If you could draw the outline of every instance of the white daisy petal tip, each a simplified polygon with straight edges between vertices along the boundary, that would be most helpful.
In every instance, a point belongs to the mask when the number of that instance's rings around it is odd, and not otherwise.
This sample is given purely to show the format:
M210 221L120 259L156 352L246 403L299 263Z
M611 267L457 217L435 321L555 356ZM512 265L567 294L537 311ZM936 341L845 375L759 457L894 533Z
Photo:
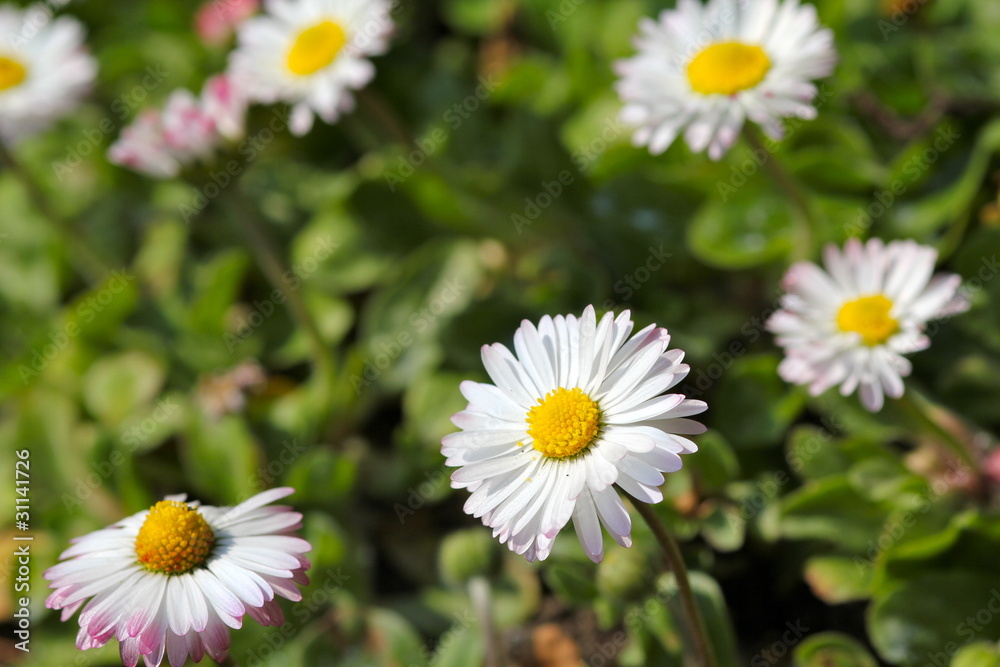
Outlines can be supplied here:
M46 601L47 608L60 609L63 622L82 606L77 646L83 650L102 646L117 637L125 664L135 665L141 656L149 665L159 665L165 653L171 667L182 667L189 657L197 663L206 653L217 660L225 657L230 641L227 626L238 630L246 613L261 622L275 624L283 618L274 598L276 594L291 600L302 599L293 582L305 582L309 561L301 555L312 548L308 542L292 534L302 515L283 507L264 508L268 503L295 493L289 486L259 493L232 509L184 503L183 496L169 496L149 509L75 540L77 546L61 555L62 562L48 569L44 575L54 590Z
M816 397L835 385L843 397L858 392L863 406L874 413L882 409L885 395L902 396L904 379L912 369L902 354L924 349L930 343L925 331L930 321L947 318L966 310L961 307L961 278L954 274L933 275L937 253L933 248L910 241L894 241L887 244L876 238L864 243L854 238L847 240L842 250L833 244L823 249L824 267L807 262L794 265L781 282L786 291L780 309L767 321L767 328L774 333L785 354L778 373L787 382L807 386L809 394Z
M618 543L631 544L627 526L607 498L619 498L611 486L616 483L641 500L659 502L663 498L654 485L663 484L662 473L678 470L679 453L695 450L678 434L696 431L690 419L672 419L702 412L707 406L678 394L663 393L674 384L680 350L668 350L669 336L666 329L651 325L634 334L629 312L607 314L598 321L592 305L579 315L544 316L537 324L525 319L513 337L517 354L504 354L504 393L495 386L465 381L459 386L470 405L451 421L462 431L443 437L441 447L450 464L459 468L451 475L453 488L467 488L472 493L464 511L482 519L500 541L529 560L545 560L554 539L571 518L586 554L597 562L602 559L601 525L607 525ZM518 405L509 399L512 394L524 398ZM506 349L499 343L484 349Z
M660 154L682 135L694 152L707 151L711 159L718 160L729 150L747 118L754 120L770 136L780 135L780 120L788 117L813 118L816 112L812 104L817 92L811 81L830 75L837 61L831 31L820 26L814 7L793 1L733 3L729 0L711 0L679 4L677 9L663 11L656 20L645 18L640 22L640 33L634 41L638 54L612 66L619 77L615 87L627 111L622 120L634 127L633 144L647 147L652 154Z

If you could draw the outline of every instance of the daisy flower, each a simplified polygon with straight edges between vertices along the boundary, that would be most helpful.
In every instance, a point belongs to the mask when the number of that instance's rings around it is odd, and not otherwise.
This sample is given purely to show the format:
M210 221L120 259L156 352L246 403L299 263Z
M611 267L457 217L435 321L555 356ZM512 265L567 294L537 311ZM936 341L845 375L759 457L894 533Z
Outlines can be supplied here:
M790 0L710 0L704 6L700 0L679 0L676 9L662 12L658 21L643 19L636 42L638 55L616 63L617 90L624 103L621 121L637 128L632 141L656 154L664 152L681 133L694 152L707 151L712 160L720 159L734 142L747 118L761 126L767 135L776 140L783 136L782 117L814 118L817 112L811 103L818 91L811 81L831 74L836 61L832 32L819 26L815 7Z
M163 110L145 109L133 124L123 130L120 137L108 150L109 161L156 178L170 178L179 174L182 168L198 160L207 159L226 140L235 141L243 136L247 102L243 94L227 75L217 75L206 82L200 98L195 97L190 91L183 89L172 91Z
M218 662L225 659L230 643L228 628L240 628L245 613L264 625L280 626L285 621L275 595L296 601L302 599L296 584L307 584L308 561L302 554L312 549L309 543L291 533L301 526L301 515L285 506L265 506L294 492L290 487L262 492L234 507L214 507L185 502L185 496L172 496L107 528L80 537L60 557L62 561L43 574L55 590L46 601L47 608L61 609L63 622L82 607L76 645L81 650L105 645L113 637L119 639L122 662L129 667L135 667L141 655L148 667L159 666L165 652L171 667L183 667L189 655L197 663L205 653Z
M957 274L940 274L932 277L938 251L911 241L895 241L885 245L877 238L864 243L851 238L842 251L832 244L824 250L825 270L808 261L793 265L783 280L782 308L766 323L787 355L778 369L783 380L809 386L810 395L818 395L836 384L844 397L858 390L863 405L872 412L882 409L885 394L897 399L904 394L903 378L911 373L911 364L902 355L926 349L931 342L925 332L927 322L968 310L969 302L958 290L961 280Z
M390 0L269 0L265 4L266 14L250 19L241 25L238 32L238 46L231 56L230 70L253 100L265 103L283 101L292 105L291 130L295 135L303 135L311 129L315 113L328 123L334 122L340 114L353 108L351 90L363 87L374 77L375 68L366 57L384 53L392 26Z
M467 488L471 493L464 510L482 520L504 544L530 561L548 557L555 537L571 518L585 552L597 563L603 556L602 525L620 546L631 546L631 519L613 484L639 500L653 504L662 501L663 473L681 469L681 454L697 451L697 446L683 435L704 433L705 426L686 418L704 411L707 404L666 392L688 374L682 351L668 349L670 337L665 329L650 325L629 338L634 326L627 310L616 318L609 312L598 322L590 305L579 319L572 315L542 318L537 326L525 320L514 335L514 355L502 343L482 347L482 359L493 384L464 381L460 389L470 404L451 419L463 431L445 436L441 446L448 465L459 468L451 477L453 488Z
M41 131L74 109L89 89L96 75L97 63L84 48L84 28L75 19L64 17L40 21L51 14L51 10L39 4L22 10L5 4L0 10L0 60L0 138L9 143Z

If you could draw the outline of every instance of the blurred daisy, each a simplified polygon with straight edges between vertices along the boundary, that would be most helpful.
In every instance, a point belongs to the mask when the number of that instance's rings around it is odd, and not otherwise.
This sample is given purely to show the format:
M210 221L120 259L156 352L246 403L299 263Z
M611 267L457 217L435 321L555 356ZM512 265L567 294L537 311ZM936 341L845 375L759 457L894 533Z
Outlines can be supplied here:
M709 0L705 6L698 0L679 0L677 9L662 12L658 21L643 19L636 42L638 55L616 63L616 71L621 78L615 85L624 104L620 120L637 128L632 140L636 146L647 146L654 155L665 151L681 133L694 152L707 151L712 160L720 159L735 141L746 119L761 125L767 135L776 140L783 136L782 118L791 116L811 120L817 113L811 103L818 91L811 81L831 74L836 60L832 31L820 27L815 8L792 0Z
M260 4L259 0L209 0L198 9L195 16L195 29L198 35L206 44L214 46L222 45L229 39L240 24L259 10Z
M179 174L182 168L196 161L208 158L226 140L234 141L243 136L247 102L245 98L227 75L219 75L207 80L199 99L186 89L175 90L170 95L163 110L148 109L143 111L134 123L123 130L120 137L110 148L108 154L110 161L156 178L170 178Z
M270 0L265 3L266 14L249 20L238 29L238 47L231 56L230 67L240 86L246 89L253 100L265 103L283 101L293 105L290 127L294 134L303 135L311 129L315 112L327 123L333 123L340 113L354 107L350 90L364 87L374 76L376 69L366 57L383 53L386 49L388 36L392 26L389 0Z
M52 10L39 4L22 10L8 5L0 6L0 59L0 138L9 143L41 131L74 109L89 89L96 75L97 63L84 48L84 28L75 19L64 17L48 19Z
M927 322L965 311L970 304L958 291L961 280L957 274L942 274L932 277L938 251L911 241L895 241L885 245L877 238L864 243L851 238L842 252L832 244L824 250L825 270L807 261L792 266L782 282L787 293L781 300L782 309L773 315L766 326L777 335L777 343L785 348L785 358L778 370L785 381L809 386L810 394L817 395L837 384L845 397L858 389L862 403L870 412L882 409L885 394L896 399L904 394L903 378L911 373L911 364L901 355L929 348L930 340L924 332Z
M235 507L213 507L184 502L185 496L172 496L105 529L80 537L59 557L64 560L44 573L55 590L46 601L47 608L61 609L64 622L82 606L76 645L81 650L105 645L112 637L118 638L123 664L135 667L141 655L148 666L160 665L165 652L171 667L182 667L189 656L198 663L205 653L218 662L225 659L230 643L228 627L240 629L245 613L264 625L280 626L285 621L275 595L297 601L302 598L296 584L308 584L305 572L311 564L302 554L312 549L308 542L291 534L301 526L301 515L284 506L265 506L294 492L290 487L262 492Z
M696 445L682 435L703 433L706 427L685 417L704 412L707 404L676 394L663 394L686 376L690 368L682 363L683 351L668 349L670 337L665 329L651 325L629 338L634 326L627 311L615 318L609 312L598 323L592 305L578 319L571 315L542 318L537 327L526 320L513 336L516 356L500 343L482 347L482 359L495 385L464 381L460 389L470 405L451 419L462 431L444 437L441 448L449 466L461 468L452 474L452 486L472 491L464 511L482 519L510 549L531 561L548 557L555 537L571 517L586 554L596 562L603 558L602 524L619 545L630 547L631 519L613 484L645 503L660 503L663 473L681 469L681 454L697 451Z

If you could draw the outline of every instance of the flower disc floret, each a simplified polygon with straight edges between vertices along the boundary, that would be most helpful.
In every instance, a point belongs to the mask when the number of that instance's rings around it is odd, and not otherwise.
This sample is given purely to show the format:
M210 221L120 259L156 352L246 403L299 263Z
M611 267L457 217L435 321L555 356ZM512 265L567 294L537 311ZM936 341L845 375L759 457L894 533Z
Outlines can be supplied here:
M151 509L135 539L135 548L138 562L149 571L170 574L183 574L201 565L209 558L214 542L214 532L197 509L185 503L171 500L157 502Z
M865 345L870 346L880 345L884 343L899 330L899 322L890 315L894 304L892 300L882 295L873 295L859 298L845 303L840 309L837 316L837 325L842 332L854 332L860 334Z
M0 91L6 90L14 87L22 83L27 78L27 71L24 65L16 60L6 57L0 56Z
M600 429L600 410L598 404L579 388L567 389L561 387L550 392L533 407L529 411L526 418L529 425L528 433L533 439L534 448L548 457L564 458L576 455L585 450L593 441Z
M335 22L327 20L302 31L295 40L288 54L287 63L288 69L294 74L304 76L313 74L331 64L346 44L346 34L342 26Z
M720 42L707 47L695 56L687 67L687 75L693 89L697 92L707 95L717 94L732 95L744 90L753 88L762 82L773 64L767 54L760 46L744 44L739 42Z

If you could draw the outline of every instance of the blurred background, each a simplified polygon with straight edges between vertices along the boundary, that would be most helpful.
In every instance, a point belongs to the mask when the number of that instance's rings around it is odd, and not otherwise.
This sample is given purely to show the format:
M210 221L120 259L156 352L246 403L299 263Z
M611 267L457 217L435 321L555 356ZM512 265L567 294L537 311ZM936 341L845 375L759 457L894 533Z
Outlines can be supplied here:
M356 110L331 127L319 122L305 139L289 134L285 107L252 107L246 139L181 179L154 180L108 163L106 149L141 110L224 69L232 41L206 45L194 30L194 0L136 0L127 3L73 2L60 10L83 20L101 74L84 107L50 131L12 148L37 190L6 168L0 171L0 457L4 507L13 508L14 450L31 450L32 651L22 654L4 632L0 662L27 666L120 665L116 643L82 653L73 648L77 625L45 609L43 572L75 536L103 527L174 492L224 506L276 485L296 487L288 502L304 513L313 566L302 603L285 603L285 626L234 630L231 665L442 666L484 665L488 635L511 666L683 665L684 630L669 577L646 527L636 519L634 549L609 545L604 563L592 565L568 529L545 564L529 564L490 538L490 531L461 510L468 493L451 490L439 448L451 415L466 405L457 388L462 379L488 380L478 355L483 343L510 343L519 321L549 314L631 309L636 323L665 325L693 368L681 390L709 402L700 449L667 482L658 512L681 537L722 665L1000 665L1000 592L999 458L988 450L1000 426L1000 212L997 153L1000 148L1000 4L989 0L816 0L822 23L835 30L841 63L820 86L817 121L789 123L787 140L767 151L800 181L828 243L850 237L910 238L939 248L941 268L961 274L972 311L932 328L932 348L916 355L908 386L937 425L981 448L976 469L956 462L921 421L892 403L875 416L833 392L814 399L777 378L780 354L763 325L780 295L778 281L794 257L818 259L817 249L796 247L799 210L769 177L751 148L740 142L717 163L679 143L657 157L630 145L630 130L619 123L612 62L632 54L637 22L675 4L656 0L401 0L393 14L396 32ZM12 630L13 509L2 521L0 624Z

